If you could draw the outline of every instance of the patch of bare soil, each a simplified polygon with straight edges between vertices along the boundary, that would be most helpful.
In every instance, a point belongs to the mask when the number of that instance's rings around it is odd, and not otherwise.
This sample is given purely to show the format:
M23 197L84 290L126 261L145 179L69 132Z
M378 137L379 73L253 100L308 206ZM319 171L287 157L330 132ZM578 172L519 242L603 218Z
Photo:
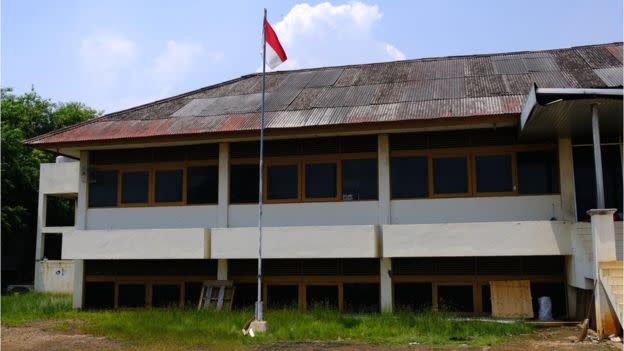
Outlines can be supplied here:
M459 350L502 351L579 351L623 350L622 343L603 342L599 343L586 342L576 343L571 340L578 334L578 330L573 327L557 328L541 329L531 334L519 336L507 343L488 347L470 347L466 345L458 344L445 346L413 345L399 345L395 346L379 345L346 345L342 343L281 343L262 346L259 350L328 351L394 351ZM106 338L83 334L75 332L78 328L80 321L45 321L22 327L1 327L1 346L3 351L48 350L54 351L67 350L83 350L87 351L102 350L129 350L133 347Z
M47 350L51 351L72 350L119 350L124 349L122 345L104 337L100 337L78 333L74 331L78 321L70 322L65 331L57 331L58 322L52 321L41 321L28 326L18 327L1 327L1 350L6 351Z
M370 345L318 344L303 343L299 344L276 344L262 348L262 350L301 351L393 351L458 350L503 351L580 351L623 350L623 343L615 343L608 341L598 343L588 342L573 342L579 331L574 327L562 327L556 328L540 329L533 333L528 335L519 336L507 343L493 346L475 347L459 344L444 346L437 346L415 344L400 346Z

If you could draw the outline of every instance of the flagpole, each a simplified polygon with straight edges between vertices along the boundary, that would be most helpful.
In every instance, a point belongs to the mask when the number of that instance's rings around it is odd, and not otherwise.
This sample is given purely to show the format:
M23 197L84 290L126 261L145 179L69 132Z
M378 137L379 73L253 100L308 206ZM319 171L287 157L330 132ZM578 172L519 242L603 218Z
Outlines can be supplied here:
M262 70L262 98L260 120L260 135L259 158L259 186L258 227L259 231L258 248L258 266L257 289L256 314L255 318L258 322L263 320L263 306L261 297L262 287L262 216L263 194L263 171L264 125L265 99L265 77L266 55L266 25L267 11L265 7L262 28L262 43L263 47L262 56L263 61Z

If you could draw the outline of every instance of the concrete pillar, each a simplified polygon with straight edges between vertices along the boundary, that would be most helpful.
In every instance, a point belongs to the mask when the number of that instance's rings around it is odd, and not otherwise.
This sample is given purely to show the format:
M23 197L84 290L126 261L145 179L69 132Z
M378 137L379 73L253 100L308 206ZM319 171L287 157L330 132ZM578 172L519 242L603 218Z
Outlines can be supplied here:
M386 313L392 313L393 309L393 285L391 275L391 258L380 258L380 302L381 312Z
M570 138L560 138L558 141L559 171L562 214L562 220L571 221L576 221L577 216L576 213L575 187L573 163L572 143Z
M45 222L47 213L47 199L46 195L42 192L41 181L39 187L38 202L37 217L36 240L36 244L35 261L40 261L43 257L44 252L43 231L43 227L45 226Z
M78 196L76 206L76 220L75 225L76 229L84 230L87 226L87 218L88 196L89 159L89 155L88 151L80 151L80 170L78 192Z
M223 228L228 227L229 185L229 143L219 143L218 184L218 227Z
M218 259L217 274L217 280L228 280L228 260L226 259Z
M390 162L389 139L388 134L379 134L378 137L378 208L378 221L380 225L389 224L391 220L390 205Z
M84 297L84 260L74 260L74 274L73 293L73 297L72 302L73 308L80 309L83 307Z
M584 317L577 316L576 304L577 298L577 288L574 287L570 285L567 285L566 288L567 306L568 306L567 310L567 314L568 318L576 320L580 320L586 318Z
M605 336L616 328L615 326L613 312L610 307L607 294L604 289L600 275L600 268L599 266L601 262L616 261L616 252L615 231L613 217L616 209L593 209L586 212L591 216L592 236L596 284L594 294L594 300L596 315L596 330L599 336Z

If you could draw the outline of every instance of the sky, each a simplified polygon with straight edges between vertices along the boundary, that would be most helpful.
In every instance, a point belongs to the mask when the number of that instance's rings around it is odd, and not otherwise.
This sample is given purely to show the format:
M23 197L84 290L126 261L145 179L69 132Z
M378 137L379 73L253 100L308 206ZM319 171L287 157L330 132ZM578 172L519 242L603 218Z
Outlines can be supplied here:
M356 1L284 1L132 0L66 0L60 1L2 0L0 7L0 86L13 88L18 95L33 88L42 96L58 102L78 101L103 112L112 112L210 85L258 71L261 67L261 28L263 8L267 8L269 21L274 28L289 58L278 70L432 57L560 48L573 46L622 41L623 6L620 0L520 0Z

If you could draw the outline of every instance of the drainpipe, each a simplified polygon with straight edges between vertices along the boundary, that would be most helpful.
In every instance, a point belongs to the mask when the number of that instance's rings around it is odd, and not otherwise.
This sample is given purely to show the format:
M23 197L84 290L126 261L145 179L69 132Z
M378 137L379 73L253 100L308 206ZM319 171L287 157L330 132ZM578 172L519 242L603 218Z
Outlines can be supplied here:
M592 118L592 126L593 146L595 167L596 185L596 191L597 209L605 209L604 188L603 182L602 161L600 143L600 135L597 104L591 104Z

